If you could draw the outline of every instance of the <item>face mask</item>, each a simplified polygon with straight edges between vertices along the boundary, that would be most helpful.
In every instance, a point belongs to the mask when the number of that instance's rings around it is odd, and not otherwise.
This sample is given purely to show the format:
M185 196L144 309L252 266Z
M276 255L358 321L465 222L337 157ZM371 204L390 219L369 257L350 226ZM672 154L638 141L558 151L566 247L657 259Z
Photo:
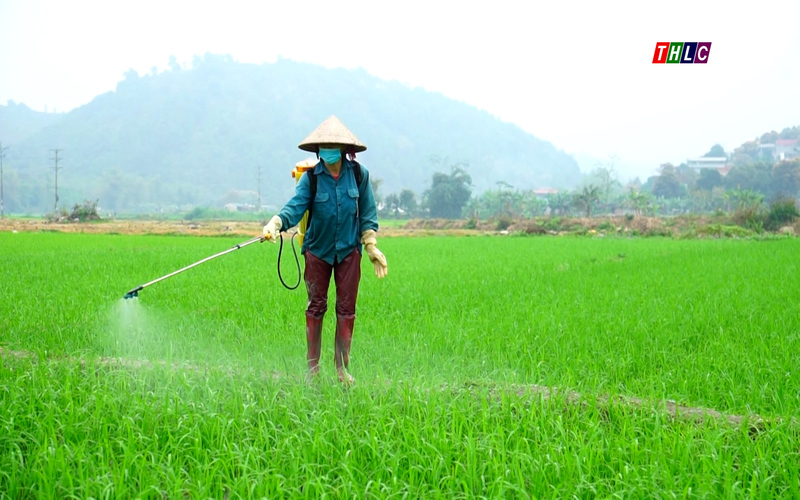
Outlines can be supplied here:
M326 165L334 164L341 159L341 150L337 149L332 149L320 148L319 151L320 158L323 160Z

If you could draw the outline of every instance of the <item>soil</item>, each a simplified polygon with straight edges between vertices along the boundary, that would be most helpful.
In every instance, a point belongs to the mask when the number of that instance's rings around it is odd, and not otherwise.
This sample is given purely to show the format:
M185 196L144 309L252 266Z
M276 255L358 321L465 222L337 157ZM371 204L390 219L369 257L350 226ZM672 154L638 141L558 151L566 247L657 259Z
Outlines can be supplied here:
M513 233L523 233L535 235L551 235L582 234L601 237L606 235L679 236L700 237L713 236L721 231L707 231L709 227L735 227L728 216L719 217L690 215L673 217L618 216L578 217L561 217L507 220L503 221L493 220L478 221L433 219L412 219L400 227L383 228L379 231L382 237L447 235L456 236L502 235ZM232 236L251 238L261 234L264 222L252 221L184 221L106 220L91 222L52 222L42 219L8 219L0 219L0 231L84 233L91 234L142 234L210 236ZM800 218L787 228L782 228L780 233L790 235L800 235ZM737 236L754 232L742 228L732 233Z

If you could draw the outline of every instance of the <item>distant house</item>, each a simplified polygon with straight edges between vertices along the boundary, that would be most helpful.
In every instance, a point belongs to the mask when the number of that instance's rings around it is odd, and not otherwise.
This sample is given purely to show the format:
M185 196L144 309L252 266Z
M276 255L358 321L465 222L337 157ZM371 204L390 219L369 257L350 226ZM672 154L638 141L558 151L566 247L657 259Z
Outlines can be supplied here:
M773 143L758 144L757 148L760 156L769 158L773 161L777 162L782 160L794 158L800 156L800 149L797 139L778 139Z
M798 150L798 139L778 139L775 143L775 153L773 157L776 161L781 161L781 160L794 158L800 156L800 150Z
M726 167L728 161L727 157L721 156L723 157L703 157L687 159L686 163L689 168L700 169L718 169Z
M541 188L533 190L533 194L538 198L541 198L546 199L548 196L553 195L558 193L558 190L553 188Z
M732 165L728 161L728 157L699 157L697 158L687 159L686 165L689 168L698 170L713 169L718 171L723 177L726 176L731 169Z
M229 212L256 212L256 206L251 204L241 203L229 203L224 205L224 209Z

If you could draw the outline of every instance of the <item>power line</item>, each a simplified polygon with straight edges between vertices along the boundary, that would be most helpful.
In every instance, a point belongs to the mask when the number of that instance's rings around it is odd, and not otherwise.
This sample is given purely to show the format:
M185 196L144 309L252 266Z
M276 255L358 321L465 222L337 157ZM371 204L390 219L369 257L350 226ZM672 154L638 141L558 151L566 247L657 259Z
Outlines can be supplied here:
M55 164L54 168L55 172L55 196L54 211L53 213L55 218L57 215L57 205L59 200L58 191L58 171L61 169L58 167L59 159L59 152L64 151L61 149L52 149L49 151L54 152L54 158L49 159L54 160Z
M5 151L8 147L2 148L2 141L0 141L0 219L4 218L4 207L3 174L3 160L5 156Z

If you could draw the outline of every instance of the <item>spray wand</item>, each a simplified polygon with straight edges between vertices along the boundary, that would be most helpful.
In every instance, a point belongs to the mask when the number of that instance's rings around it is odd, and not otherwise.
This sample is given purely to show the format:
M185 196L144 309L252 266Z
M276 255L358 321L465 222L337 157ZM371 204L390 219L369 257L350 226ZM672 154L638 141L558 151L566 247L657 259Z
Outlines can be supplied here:
M129 299L138 297L138 292L149 286L176 275L213 259L232 252L256 242L263 242L269 239L269 235L252 238L245 242L236 245L229 249L203 259L171 273L139 286L129 291L124 295L124 299ZM295 289L300 285L301 275L299 260L294 243L294 239L297 233L293 233L291 241L292 247L297 266L298 274L298 282L292 287L288 286L284 281L281 274L280 264L283 245L283 238L280 238L280 245L277 266L278 275L283 286L291 290Z

